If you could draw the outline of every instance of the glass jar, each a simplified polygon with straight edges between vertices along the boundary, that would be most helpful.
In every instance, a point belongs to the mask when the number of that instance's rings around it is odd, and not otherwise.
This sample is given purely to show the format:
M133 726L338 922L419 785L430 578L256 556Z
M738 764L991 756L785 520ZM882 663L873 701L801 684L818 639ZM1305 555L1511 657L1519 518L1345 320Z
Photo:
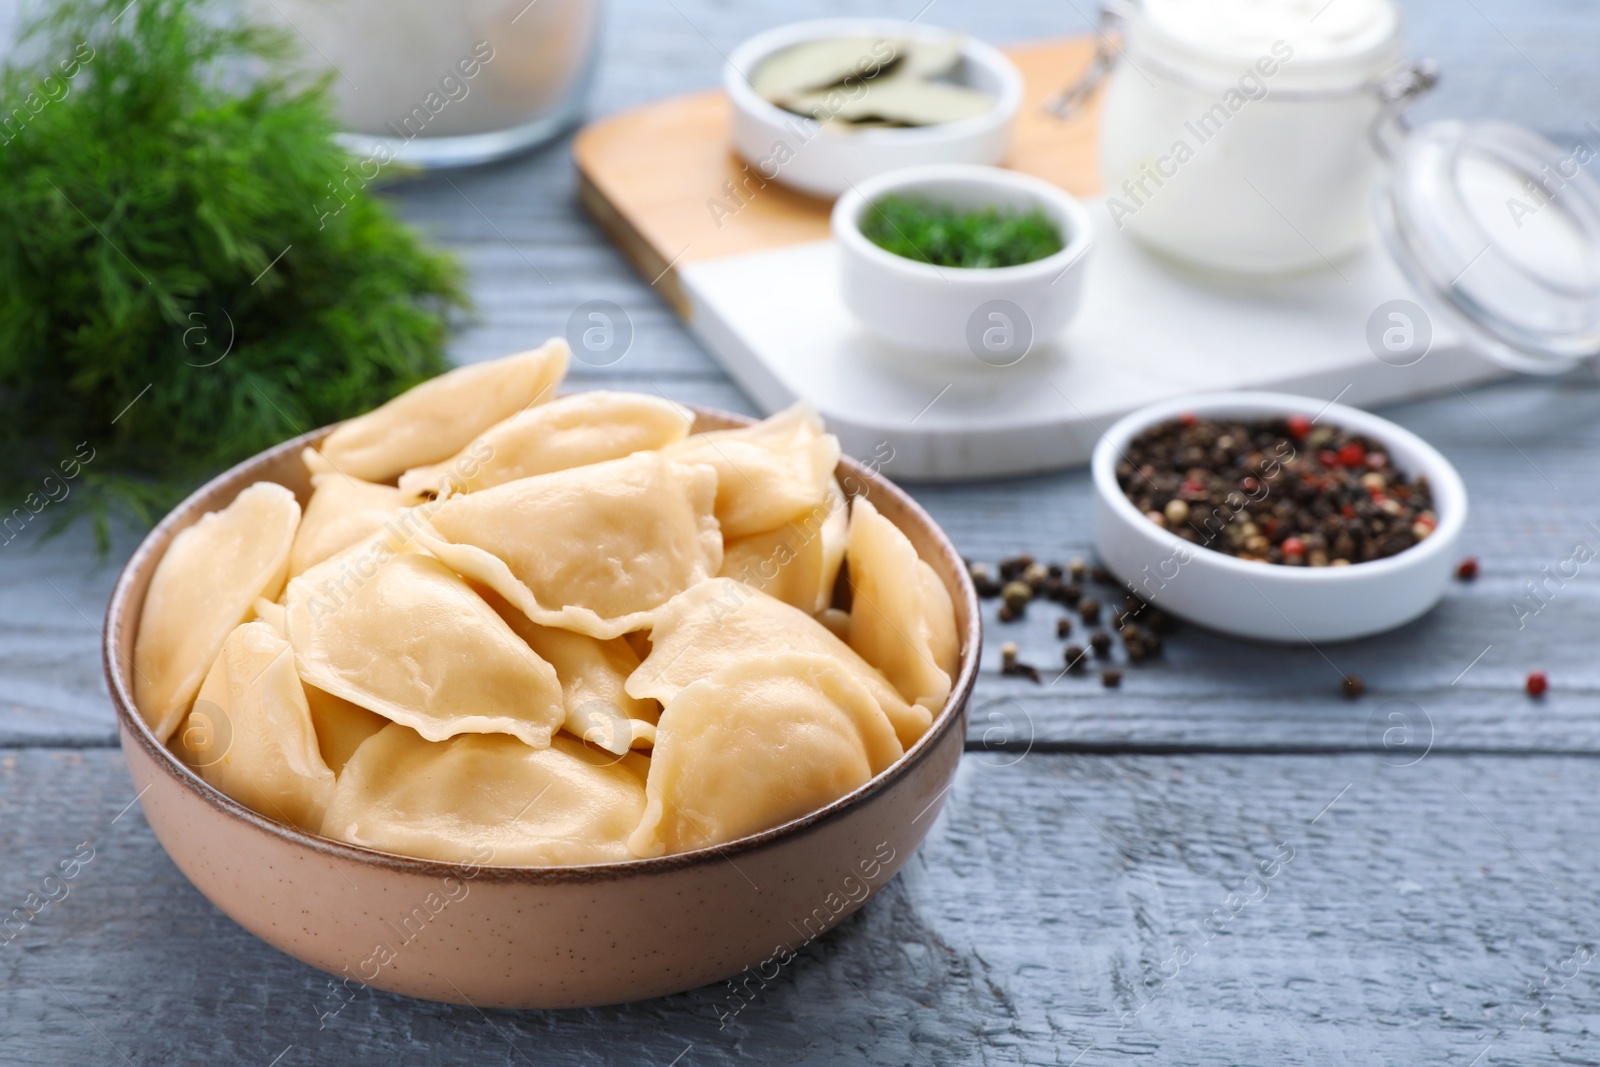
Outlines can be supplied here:
M1126 32L1122 60L1109 79L1101 122L1101 169L1114 223L1156 250L1193 264L1240 273L1274 274L1322 267L1363 247L1372 232L1370 201L1380 163L1368 134L1383 107L1374 86L1403 59L1401 19L1391 0L1234 1L1199 4L1182 0L1139 0L1117 6Z
M1521 372L1560 373L1600 354L1600 185L1587 169L1600 158L1600 126L1591 125L1582 138L1561 146L1528 129L1502 122L1447 120L1410 129L1404 109L1439 77L1431 63L1404 61L1402 23L1392 0L1108 0L1102 10L1101 45L1088 72L1044 105L1060 118L1084 104L1109 76L1101 119L1101 155L1109 229L1190 266L1263 277L1301 270L1337 269L1337 259L1359 252L1374 232L1425 308L1456 328L1473 349L1504 366ZM1410 362L1427 354L1422 342Z
M601 8L598 0L280 0L266 0L260 10L264 23L287 25L311 69L330 70L336 113L345 130L344 140L355 153L381 163L393 159L427 167L471 165L501 158L553 138L578 118L593 73Z

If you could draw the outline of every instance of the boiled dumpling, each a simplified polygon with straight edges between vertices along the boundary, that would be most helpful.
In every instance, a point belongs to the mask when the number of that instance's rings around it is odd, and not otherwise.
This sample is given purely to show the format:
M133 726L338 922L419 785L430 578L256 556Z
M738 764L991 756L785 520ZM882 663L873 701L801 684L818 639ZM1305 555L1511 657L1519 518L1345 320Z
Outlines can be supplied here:
M751 426L694 435L667 450L672 457L713 465L718 475L716 513L725 538L736 538L771 530L825 507L840 453L837 439L823 430L821 420L810 406L803 402Z
M811 615L828 608L845 552L848 527L848 511L844 497L836 482L830 489L826 506L772 530L726 541L721 575L744 582Z
M281 485L260 481L241 492L227 508L208 514L175 536L154 572L142 609L133 656L135 704L158 739L165 743L183 718L230 631L250 617L257 598L275 599L282 589L300 510L293 494Z
M601 640L576 632L537 625L502 600L495 608L540 657L552 665L560 680L566 711L564 729L573 736L619 756L636 746L649 747L654 741L660 709L654 700L631 698L624 689L627 677L639 666L640 658L624 637ZM492 605L499 598L491 592L485 595Z
M620 759L559 735L548 748L534 748L504 734L463 735L442 743L431 743L405 727L393 723L364 743L344 769L322 825L323 835L370 848L440 861L534 866L601 863L632 859L624 841L638 824L644 808L644 778L649 762L637 754Z
M854 650L884 673L907 701L938 713L947 699L960 654L951 599L931 567L918 558L915 548L901 531L862 496L854 502L850 521L848 553L852 601L848 641Z
M306 699L288 643L265 622L249 622L233 629L199 691L193 708L175 740L179 753L208 783L261 814L317 832L336 778L321 756Z
M932 718L927 708L909 705L885 677L808 614L732 579L719 578L698 584L656 611L650 653L627 681L627 692L636 697L652 697L666 706L682 688L728 664L769 658L789 651L816 654L833 659L864 684L893 725L902 744L909 748L926 730Z
M641 452L627 458L520 480L442 501L429 517L435 536L420 534L417 542L458 572L495 590L536 623L572 629L599 638L615 637L649 624L651 609L718 570L723 547L712 511L716 476L709 466L667 461L660 452Z
M646 857L717 845L765 830L816 810L858 788L901 756L903 748L871 692L842 665L825 656L791 652L735 662L680 690L663 711L649 773L644 817L627 843L635 854Z
M270 626L281 637L286 638L287 634L285 611L284 607L275 601L260 596L256 601L253 607L254 621L260 621Z
M300 673L307 683L413 728L429 740L440 741L460 733L505 732L535 747L546 746L566 716L556 672L524 643L467 582L435 558L407 551L363 570L343 567L344 557L337 557L290 581L287 594L288 632Z
M304 691L322 757L334 774L340 773L354 753L365 740L389 724L390 720L352 702L303 682Z
M539 348L493 361L463 366L418 385L371 412L342 424L321 443L320 452L339 473L371 482L389 482L407 470L444 461L457 454L487 428L532 405L553 399L571 357L566 341L555 338Z
M394 487L360 480L336 470L312 474L313 491L291 549L289 574L297 575L377 532L398 515L405 503L402 492Z
M400 479L400 488L413 499L426 495L442 495L447 491L471 492L523 478L624 457L636 451L656 449L684 439L695 418L690 410L660 397L621 392L594 391L565 397L523 411L487 430L452 459L406 472Z

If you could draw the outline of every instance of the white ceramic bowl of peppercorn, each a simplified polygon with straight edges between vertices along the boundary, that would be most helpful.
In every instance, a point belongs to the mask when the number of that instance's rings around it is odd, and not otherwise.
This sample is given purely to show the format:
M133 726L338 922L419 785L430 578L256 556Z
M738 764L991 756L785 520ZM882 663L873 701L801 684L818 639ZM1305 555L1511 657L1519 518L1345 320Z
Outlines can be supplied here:
M1405 625L1429 611L1440 599L1450 579L1468 508L1466 490L1455 468L1427 442L1386 419L1343 405L1285 393L1228 392L1182 398L1141 409L1117 422L1099 441L1091 461L1095 491L1094 542L1103 564L1142 598L1183 619L1237 636L1288 643L1336 641L1373 635Z
M995 167L951 164L907 167L861 183L837 200L832 216L832 231L839 249L840 295L868 332L915 360L1011 366L1064 330L1079 308L1086 264L1092 248L1092 225L1087 211L1070 194L1042 179ZM1041 217L1052 232L1054 250L1016 264L999 266L954 266L920 261L882 247L869 234L874 210L891 200L961 214L994 211L1004 227ZM1011 229L999 240L1026 240L1028 236ZM904 238L906 226L889 222L890 233ZM1024 248L1018 257L1035 254Z

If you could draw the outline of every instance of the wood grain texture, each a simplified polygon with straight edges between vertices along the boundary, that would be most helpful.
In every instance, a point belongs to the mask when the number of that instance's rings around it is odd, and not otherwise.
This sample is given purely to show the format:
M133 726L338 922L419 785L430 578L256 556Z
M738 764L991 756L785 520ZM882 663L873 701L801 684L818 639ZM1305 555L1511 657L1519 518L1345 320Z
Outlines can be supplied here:
M1558 586L1545 584L1544 569L1557 567L1580 539L1600 553L1600 505L1592 457L1600 451L1600 391L1590 380L1560 383L1521 381L1405 405L1386 413L1437 445L1460 468L1473 502L1464 551L1482 560L1477 582L1453 584L1437 610L1398 633L1318 648L1257 645L1187 626L1170 636L1163 657L1128 669L1121 690L1104 691L1094 673L1057 679L1064 642L1054 635L1060 607L1037 603L1022 622L999 624L993 600L985 604L989 640L969 737L972 745L1152 749L1187 746L1268 751L1370 747L1381 742L1393 701L1408 701L1417 724L1431 724L1434 743L1449 749L1600 752L1600 665L1590 647L1600 628L1600 573L1592 563ZM86 533L79 531L33 549L20 540L0 550L0 744L110 744L114 724L97 665L99 615L130 537L105 562L94 567ZM1024 550L1052 562L1091 557L1088 475L1071 473L979 485L914 487L918 498L969 558L992 561ZM580 385L633 389L748 412L748 404L725 380L628 374L625 358L609 376L583 376ZM999 643L1017 641L1022 659L1044 669L1047 686L999 676ZM1523 679L1532 668L1549 672L1554 690L1541 702L1523 696ZM1370 695L1355 703L1338 696L1339 681L1348 672L1364 678ZM1527 596L1528 581L1549 589L1544 607ZM1087 629L1077 623L1071 641L1085 644Z
M0 1058L9 1063L101 1063L382 1064L688 1064L1398 1064L1485 1064L1594 1064L1600 1057L1594 886L1600 866L1586 829L1600 813L1600 761L1586 758L1462 759L1433 756L1410 768L1388 767L1369 757L1030 757L1010 765L989 755L969 755L927 844L875 901L764 984L752 978L740 997L724 985L630 1006L570 1012L480 1012L363 991L340 1010L325 976L267 948L216 912L168 862L135 807L112 821L132 796L117 752L17 752L0 758L6 856L0 901L15 907L82 841L96 850L60 903L47 905L0 948Z
M1561 984L1580 945L1594 950L1597 707L1594 647L1600 598L1588 568L1520 631L1508 601L1599 518L1600 407L1592 379L1513 383L1386 411L1440 447L1461 469L1474 500L1465 549L1482 557L1485 573L1412 632L1323 650L1338 668L1364 674L1373 695L1350 705L1330 693L1338 672L1313 651L1283 652L1185 629L1159 664L1131 671L1121 692L1065 680L1046 692L989 670L979 686L966 766L930 843L881 898L801 958L719 1030L726 988L598 1012L485 1016L381 995L361 998L317 1029L330 1001L325 978L245 935L200 898L165 857L138 813L114 739L98 666L99 614L131 536L99 562L81 530L34 549L17 540L0 551L0 916L9 915L82 840L98 850L62 904L48 906L0 948L0 1064L320 1063L989 1064L1580 1064L1600 1061L1600 1003L1591 962ZM619 305L635 333L627 357L608 367L574 366L581 386L645 389L711 406L752 410L662 301L577 207L570 140L504 163L391 188L402 215L464 256L480 312L452 347L462 362L491 358L562 332L579 304L600 298ZM1494 115L1567 138L1600 113L1600 25L1590 0L1404 0L1417 53L1435 56L1446 74L1422 117ZM792 18L866 13L912 17L924 3L763 0L618 0L609 7L593 115L716 86L722 55L749 34ZM1088 551L1087 481L1080 473L914 491L974 559L1026 550L1061 559ZM1093 7L938 0L923 19L1005 44L1085 32ZM1165 960L1282 840L1296 848L1294 860L1172 979ZM1434 748L1416 767L1398 767L1426 749L1382 741L1389 699L1413 700L1434 726ZM1025 625L990 629L1041 660L1059 653L1047 612ZM1554 689L1541 704L1520 695L1521 674L1534 665L1550 670ZM1495 646L1453 686L1465 663L1488 643ZM1163 754L1083 754L1098 746Z

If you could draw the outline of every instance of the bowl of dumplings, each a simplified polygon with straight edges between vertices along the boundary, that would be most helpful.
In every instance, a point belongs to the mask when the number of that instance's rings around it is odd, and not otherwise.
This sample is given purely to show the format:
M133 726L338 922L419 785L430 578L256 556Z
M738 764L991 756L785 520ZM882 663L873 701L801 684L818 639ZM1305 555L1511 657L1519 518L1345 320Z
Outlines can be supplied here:
M560 392L571 353L558 339L528 352L448 371L364 415L262 452L203 486L151 531L118 580L108 610L104 661L133 785L156 837L191 882L222 911L262 939L344 983L476 1006L559 1008L624 1002L682 991L788 959L870 899L912 855L936 817L958 767L981 636L974 589L952 544L912 500L874 470L850 459L805 405L757 422L629 392Z

